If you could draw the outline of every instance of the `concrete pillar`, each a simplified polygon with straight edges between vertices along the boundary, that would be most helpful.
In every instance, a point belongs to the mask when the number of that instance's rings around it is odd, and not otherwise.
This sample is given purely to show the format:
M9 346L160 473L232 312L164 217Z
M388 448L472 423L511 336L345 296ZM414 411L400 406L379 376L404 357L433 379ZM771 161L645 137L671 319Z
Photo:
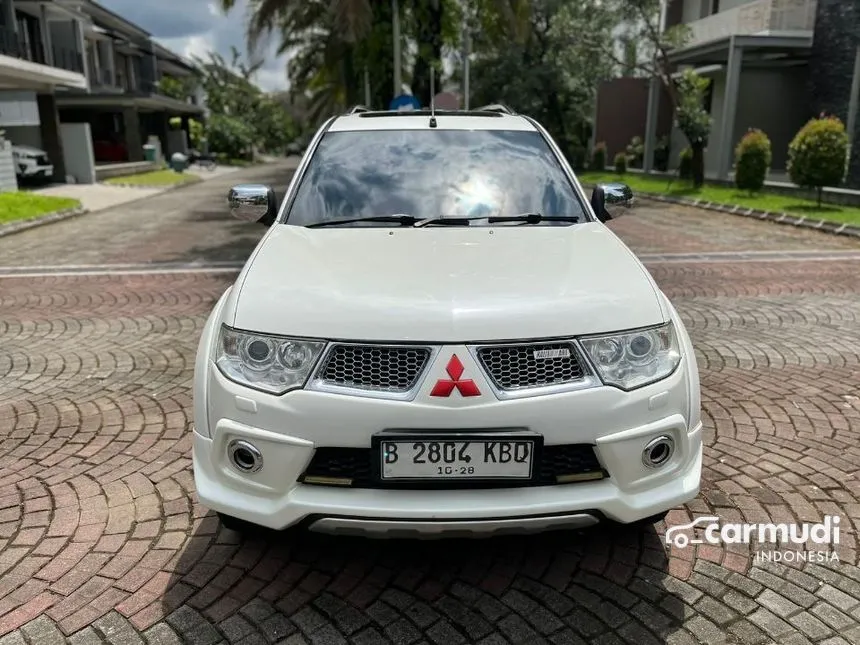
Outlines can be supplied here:
M40 20L40 30L42 35L43 45L45 52L45 61L48 66L55 66L54 58L51 31L47 13L47 9L45 5L40 5L40 11L41 15Z
M3 17L3 24L7 30L17 34L17 23L15 16L12 0L0 0L0 13Z
M42 143L43 149L47 152L54 167L53 181L65 184L66 176L59 113L54 95L48 94L38 94L37 99L37 105L39 114Z
M141 126L138 112L136 108L123 108L124 136L130 162L140 161L144 161L143 146L143 141L141 135Z
M726 181L732 168L734 143L733 139L743 54L742 48L735 45L735 38L731 37L729 47L729 55L726 70L726 83L721 126L718 139L718 179Z
M644 141L644 150L643 169L645 173L653 172L653 165L654 153L656 146L657 126L659 110L659 102L661 87L661 80L657 77L651 77L649 84L649 89L645 132Z
M856 50L852 81L849 98L849 103L846 124L846 128L849 139L849 142L852 146L856 144L855 137L855 133L857 126L858 105L860 105L860 44Z

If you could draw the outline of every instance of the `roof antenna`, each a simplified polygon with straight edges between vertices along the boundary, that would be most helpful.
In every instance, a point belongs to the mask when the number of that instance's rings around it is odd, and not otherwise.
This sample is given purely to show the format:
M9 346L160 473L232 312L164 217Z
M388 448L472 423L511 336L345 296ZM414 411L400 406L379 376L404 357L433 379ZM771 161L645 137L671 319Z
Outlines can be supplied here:
M430 113L431 111L429 126L431 128L436 128L437 124L435 116L435 66L431 64L430 71L430 91L431 95L430 102Z

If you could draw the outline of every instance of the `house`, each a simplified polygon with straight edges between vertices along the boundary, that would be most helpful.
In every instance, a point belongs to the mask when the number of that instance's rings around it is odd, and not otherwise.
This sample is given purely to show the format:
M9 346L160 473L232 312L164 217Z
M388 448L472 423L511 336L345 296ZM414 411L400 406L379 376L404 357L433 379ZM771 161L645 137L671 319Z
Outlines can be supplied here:
M91 0L77 0L74 5L80 17L79 46L84 58L88 89L81 91L67 91L57 95L61 121L65 123L88 123L92 133L94 157L97 165L144 161L144 145L150 136L157 136L165 153L184 146L171 144L169 120L179 116L187 133L189 117L203 118L205 111L202 94L195 82L196 71L193 65L154 41L150 33ZM178 82L170 83L171 90L167 89L168 78Z
M860 97L860 2L840 0L668 0L664 4L662 28L685 24L690 34L684 45L670 52L669 57L678 72L688 67L712 81L705 102L713 122L705 156L706 177L724 180L731 178L735 145L749 128L760 128L771 138L773 154L771 178L785 179L789 144L797 131L807 120L824 112L838 116L846 123L851 139L856 142L860 129L857 114ZM657 79L615 79L602 88L598 100L598 135L615 132L631 123L645 135L645 170L652 170L654 146L660 138L671 134L671 168L676 168L679 151L688 144L681 132L672 129L668 99ZM846 185L860 188L860 147L854 146Z
M53 167L52 180L65 181L68 156L76 154L74 150L66 150L56 99L57 92L67 89L85 91L87 87L82 58L76 50L60 39L51 39L54 33L73 33L77 22L76 14L59 3L18 0L0 0L0 127L6 140L18 146L27 146L47 152ZM16 184L13 172L11 177L0 178L3 187L14 188Z

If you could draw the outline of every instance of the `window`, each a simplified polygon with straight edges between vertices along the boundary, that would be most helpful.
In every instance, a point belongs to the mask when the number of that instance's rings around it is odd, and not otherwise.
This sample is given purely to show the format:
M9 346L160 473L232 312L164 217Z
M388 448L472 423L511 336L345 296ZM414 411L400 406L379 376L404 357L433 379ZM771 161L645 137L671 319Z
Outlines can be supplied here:
M428 128L418 130L390 130L330 132L323 137L302 180L288 215L288 223L302 226L323 221L402 214L418 217L480 217L538 212L548 216L576 216L586 220L581 203L558 160L538 131L441 130Z

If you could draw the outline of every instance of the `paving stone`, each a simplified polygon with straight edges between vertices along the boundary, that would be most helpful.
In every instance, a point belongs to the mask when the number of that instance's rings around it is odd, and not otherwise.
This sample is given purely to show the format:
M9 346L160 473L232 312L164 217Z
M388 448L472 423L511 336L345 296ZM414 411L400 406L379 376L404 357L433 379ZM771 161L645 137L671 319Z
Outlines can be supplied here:
M97 633L93 627L89 626L69 636L67 640L69 645L103 645L105 642L103 638ZM5 643L0 638L0 644L5 645L10 645ZM20 645L24 645L23 637L20 641Z
M116 612L111 612L94 622L94 627L103 634L109 643L113 645L142 645L144 642L129 621Z
M158 623L143 633L148 645L181 645L182 641L176 633L165 623Z
M789 618L789 622L798 629L802 631L805 635L817 641L822 639L832 633L832 629L808 612L803 612Z
M238 270L265 230L242 228L223 214L223 193L237 179L283 185L293 165L251 168L195 187L0 238L0 255L7 266L139 263L141 272L121 275L111 268L85 275L10 276L0 272L0 623L0 645L113 644L177 645L181 643L306 645L322 643L436 645L513 643L591 645L727 643L749 645L842 645L860 640L860 573L857 544L847 526L860 524L860 494L855 486L860 426L855 380L860 358L860 287L857 272L860 244L855 240L678 206L643 204L636 217L608 224L642 258L661 290L671 298L692 335L701 372L704 451L702 494L669 515L672 522L711 514L733 521L781 522L836 512L845 520L840 566L810 562L800 567L754 562L741 550L705 544L680 554L663 543L663 526L645 531L601 527L568 535L453 542L366 541L287 532L244 536L226 531L197 498L190 465L194 358L205 317L236 275L208 270L209 262L225 262ZM202 272L157 272L162 263L199 261ZM806 260L784 254L806 252Z
M749 620L764 631L773 638L778 639L784 637L793 631L793 628L787 623L766 609L760 609L749 616Z
M167 621L176 632L182 635L185 641L197 645L214 645L222 640L218 631L196 611L186 606L179 608L167 617Z
M32 642L42 645L65 645L66 640L62 633L53 622L46 616L41 616L22 626L21 631L24 636Z
M786 598L776 593L769 589L765 589L756 599L758 603L774 612L778 616L787 617L799 612L801 608Z

